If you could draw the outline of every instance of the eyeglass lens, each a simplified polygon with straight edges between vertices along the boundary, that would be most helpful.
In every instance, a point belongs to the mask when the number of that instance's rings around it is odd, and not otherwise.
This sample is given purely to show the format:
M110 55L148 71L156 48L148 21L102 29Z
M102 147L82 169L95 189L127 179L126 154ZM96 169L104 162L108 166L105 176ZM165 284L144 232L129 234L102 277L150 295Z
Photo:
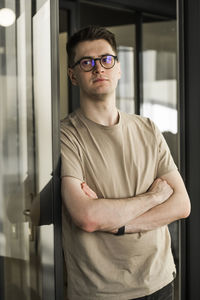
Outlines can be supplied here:
M104 68L108 69L113 67L115 63L115 57L110 55L105 55L107 56L103 56L100 58L95 59L89 58L85 58L80 61L81 68L84 70L89 71L93 69L96 63L96 60L99 60L101 64Z

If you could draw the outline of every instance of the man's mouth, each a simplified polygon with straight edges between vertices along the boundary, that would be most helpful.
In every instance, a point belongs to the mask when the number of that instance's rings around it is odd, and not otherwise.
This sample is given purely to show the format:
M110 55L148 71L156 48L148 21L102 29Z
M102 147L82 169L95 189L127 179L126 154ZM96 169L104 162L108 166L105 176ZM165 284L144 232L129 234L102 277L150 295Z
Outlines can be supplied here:
M108 81L108 79L106 78L99 77L94 79L93 78L93 83L99 82Z

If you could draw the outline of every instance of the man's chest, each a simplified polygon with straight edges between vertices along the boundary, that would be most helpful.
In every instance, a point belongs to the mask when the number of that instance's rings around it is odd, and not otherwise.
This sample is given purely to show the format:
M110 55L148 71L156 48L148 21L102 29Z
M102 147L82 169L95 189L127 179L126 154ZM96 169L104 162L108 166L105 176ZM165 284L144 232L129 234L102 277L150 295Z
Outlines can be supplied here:
M147 143L142 139L134 138L133 136L120 134L117 136L111 135L107 135L96 137L87 137L86 142L82 146L80 152L83 171L84 169L85 178L88 184L96 188L96 192L98 192L105 197L126 197L145 192L151 184L156 176L157 164L157 155L155 147L151 143Z

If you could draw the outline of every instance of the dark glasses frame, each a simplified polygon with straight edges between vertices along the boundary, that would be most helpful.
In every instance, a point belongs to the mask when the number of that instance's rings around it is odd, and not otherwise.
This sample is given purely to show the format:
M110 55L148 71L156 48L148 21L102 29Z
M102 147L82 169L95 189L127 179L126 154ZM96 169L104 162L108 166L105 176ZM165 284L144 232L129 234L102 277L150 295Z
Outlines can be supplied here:
M86 72L89 72L94 69L96 65L96 61L99 61L102 67L106 69L110 69L114 67L116 59L118 62L118 57L114 55L110 54L106 54L104 55L103 55L99 58L95 58L88 56L80 58L71 68L73 68L79 64L82 70ZM112 66L110 67L105 67L103 64L102 59L106 57L109 57L110 56L114 58L114 62ZM81 64L81 61L85 59L90 59L92 61L91 68L92 69L86 70L84 69Z

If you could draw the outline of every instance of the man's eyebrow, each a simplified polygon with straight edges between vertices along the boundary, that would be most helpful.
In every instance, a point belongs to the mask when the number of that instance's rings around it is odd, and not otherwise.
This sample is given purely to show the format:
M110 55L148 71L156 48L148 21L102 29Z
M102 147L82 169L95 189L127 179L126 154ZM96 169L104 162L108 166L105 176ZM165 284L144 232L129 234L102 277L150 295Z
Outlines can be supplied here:
M100 55L97 57L110 56L114 56L114 55L109 53L105 53L105 54Z
M91 56L84 56L82 57L78 60L85 59L93 59L93 57Z
M107 53L103 54L100 56L113 56L113 54Z
M95 57L89 56L84 56L82 57L78 60L87 59L95 59ZM104 54L102 54L97 57L99 57L112 55L114 54L106 53Z

